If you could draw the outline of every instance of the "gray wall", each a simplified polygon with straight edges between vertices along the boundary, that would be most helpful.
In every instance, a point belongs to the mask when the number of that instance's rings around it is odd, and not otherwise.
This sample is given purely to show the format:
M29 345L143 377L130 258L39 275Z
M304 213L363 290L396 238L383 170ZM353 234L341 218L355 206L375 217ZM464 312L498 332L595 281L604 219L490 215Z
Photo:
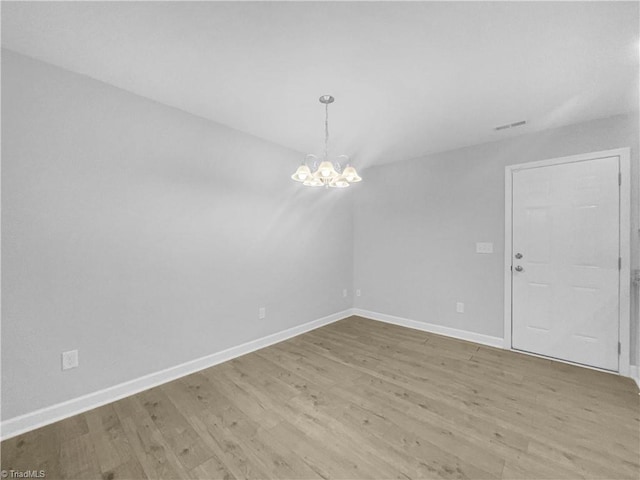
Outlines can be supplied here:
M366 169L366 187L355 192L355 262L354 287L362 289L362 297L355 297L355 306L363 309L503 338L504 200L504 166L513 164L621 147L631 147L632 175L632 268L638 268L638 117L623 115L428 156L423 158ZM637 304L632 307L632 363L637 365ZM475 242L494 242L494 255L475 254ZM456 301L465 302L465 314L455 313Z
M342 289L352 285L352 211L349 191L305 189L288 178L301 160L300 154L104 84L7 51L2 51L2 77L2 418L7 419L206 355L349 308L352 298L342 299ZM60 353L72 349L79 349L80 368L62 372ZM267 319L258 321L258 306L267 306Z
M2 63L2 419L7 419L213 353L351 307L353 298L342 299L342 288L362 288L362 296L355 298L355 307L500 337L503 329L504 165L626 146L632 147L633 199L633 268L638 268L638 117L619 116L365 170L366 182L351 190L305 190L288 179L301 154L40 62L3 50ZM61 351L79 349L80 368L64 372L59 368ZM475 255L475 241L492 241L494 255ZM455 301L465 301L466 314L455 314ZM257 307L267 306L267 320L257 320ZM632 339L639 334L633 323Z

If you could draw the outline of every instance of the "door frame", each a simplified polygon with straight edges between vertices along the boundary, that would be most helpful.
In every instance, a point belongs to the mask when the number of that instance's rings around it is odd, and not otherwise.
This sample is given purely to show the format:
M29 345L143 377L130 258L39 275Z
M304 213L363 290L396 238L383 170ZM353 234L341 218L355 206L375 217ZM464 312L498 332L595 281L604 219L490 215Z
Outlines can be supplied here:
M511 269L513 256L512 233L512 202L513 198L512 175L514 171L533 168L585 161L608 157L619 157L619 161L621 177L619 213L620 217L619 230L619 245L621 261L621 268L619 272L619 335L620 349L618 374L625 376L630 376L630 295L631 281L630 258L630 222L631 218L630 213L631 202L630 191L630 148L619 148L610 150L581 154L505 166L505 224L504 281L505 298L504 309L504 349L513 350L512 345L512 273ZM566 363L574 363L558 359L553 359ZM585 367L599 369L579 364L575 364Z

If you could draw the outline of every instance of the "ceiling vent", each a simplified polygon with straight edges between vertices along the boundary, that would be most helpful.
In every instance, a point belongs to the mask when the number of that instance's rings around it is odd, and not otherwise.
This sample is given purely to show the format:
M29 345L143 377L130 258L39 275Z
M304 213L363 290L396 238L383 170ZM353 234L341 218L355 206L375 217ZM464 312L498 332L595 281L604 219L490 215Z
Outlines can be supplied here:
M526 120L524 120L516 122L499 126L494 128L494 130L498 131L507 129L521 126L526 124Z

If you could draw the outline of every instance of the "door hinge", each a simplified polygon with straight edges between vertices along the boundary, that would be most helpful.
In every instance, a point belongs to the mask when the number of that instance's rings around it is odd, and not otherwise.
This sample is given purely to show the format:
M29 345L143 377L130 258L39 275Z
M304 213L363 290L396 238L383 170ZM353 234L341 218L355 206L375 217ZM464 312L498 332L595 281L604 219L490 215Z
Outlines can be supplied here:
M622 343L618 342L618 353L620 356L621 352L621 344Z
M620 271L621 269L622 264L621 257L619 257L618 262L618 267Z
M620 172L618 175L618 182L621 187L622 174Z

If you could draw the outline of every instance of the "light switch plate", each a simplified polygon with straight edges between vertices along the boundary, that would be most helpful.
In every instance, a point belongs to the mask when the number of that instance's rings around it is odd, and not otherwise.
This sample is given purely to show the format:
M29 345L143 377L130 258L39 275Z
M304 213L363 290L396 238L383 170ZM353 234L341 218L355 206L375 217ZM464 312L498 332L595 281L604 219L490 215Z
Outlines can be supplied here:
M480 242L476 243L476 253L485 254L489 254L493 253L493 243L489 242Z

